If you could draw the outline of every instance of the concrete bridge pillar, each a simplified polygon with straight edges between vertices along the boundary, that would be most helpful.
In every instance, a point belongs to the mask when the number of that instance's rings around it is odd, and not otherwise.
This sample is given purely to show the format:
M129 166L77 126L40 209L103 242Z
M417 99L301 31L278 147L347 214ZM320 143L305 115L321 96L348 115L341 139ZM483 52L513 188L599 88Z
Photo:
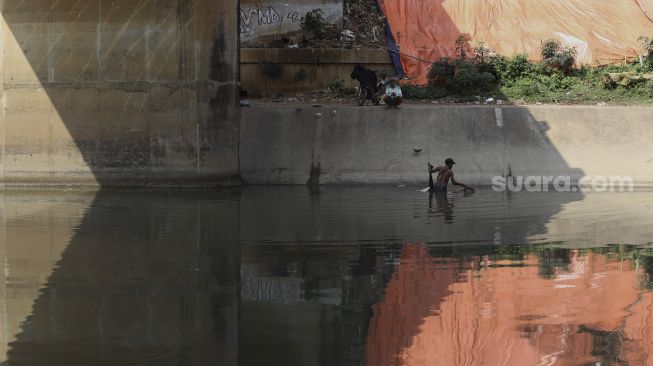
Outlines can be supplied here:
M0 36L0 92L4 105L0 119L0 179L1 183L84 184L113 185L152 183L214 184L235 182L238 176L238 55L237 0L0 0L1 19Z

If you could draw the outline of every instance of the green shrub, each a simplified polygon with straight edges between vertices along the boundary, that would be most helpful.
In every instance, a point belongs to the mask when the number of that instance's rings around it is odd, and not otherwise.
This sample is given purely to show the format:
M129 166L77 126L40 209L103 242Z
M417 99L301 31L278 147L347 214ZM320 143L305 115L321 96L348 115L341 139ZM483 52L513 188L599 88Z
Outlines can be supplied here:
M466 39L459 37L454 58L443 58L432 64L428 74L428 86L403 85L404 97L412 99L445 99L454 102L481 102L480 97L493 96L498 99L517 101L552 103L586 103L609 102L628 104L653 103L653 80L647 80L648 63L642 66L637 62L603 66L575 65L575 49L563 46L557 41L548 41L543 43L541 53L543 58L541 62L529 61L526 55L520 54L509 57L493 54L489 48L481 44L470 53ZM609 73L616 74L624 74L624 78L605 84L606 77ZM653 63L653 55L648 59Z
M469 42L469 37L466 35L461 34L456 38L455 45L456 55L458 60L466 60L468 55L472 50L470 45Z
M441 86L446 85L448 79L452 78L455 74L456 68L454 62L450 59L445 57L440 59L432 64L427 76L428 80L431 85L439 85Z
M555 58L560 48L561 47L559 42L555 40L549 39L542 44L541 49L541 55L543 59L544 60L551 59Z
M439 88L451 94L461 96L467 96L488 90L495 86L496 79L492 73L483 71L481 64L474 60L458 60L452 61L447 58L443 58L432 64L428 74L429 83L432 91Z
M493 68L495 77L503 82L503 83L510 84L514 83L518 79L522 78L535 70L535 66L530 62L525 54L517 54L509 58L504 56L496 56L492 58L490 62Z
M479 45L474 48L475 56L475 61L480 64L488 64L490 61L494 52L493 50L483 43L480 43Z
M328 86L329 92L333 93L334 94L338 94L342 92L344 88L345 83L344 80L340 79L334 79Z
M483 72L479 69L479 65L474 62L469 60L457 62L456 67L455 75L447 81L447 88L455 94L465 96L475 94L489 90L494 86L496 79L491 73Z
M326 37L327 29L327 24L324 18L324 12L320 8L307 12L300 20L300 27L302 31L306 33L309 37L317 39L323 39Z
M653 80L648 80L647 82L642 85L643 93L644 94L649 97L652 98L653 98Z
M562 46L557 40L548 40L543 43L541 50L542 63L547 74L551 74L558 71L567 75L571 74L576 63L576 50L574 47Z
M514 84L514 92L510 94L518 95L522 95L526 97L532 97L537 96L543 93L544 87L539 81L528 78L529 79L521 79L517 80Z
M401 85L402 93L404 98L420 100L431 99L437 99L445 97L450 94L445 88L431 85L427 86L422 86L409 84Z

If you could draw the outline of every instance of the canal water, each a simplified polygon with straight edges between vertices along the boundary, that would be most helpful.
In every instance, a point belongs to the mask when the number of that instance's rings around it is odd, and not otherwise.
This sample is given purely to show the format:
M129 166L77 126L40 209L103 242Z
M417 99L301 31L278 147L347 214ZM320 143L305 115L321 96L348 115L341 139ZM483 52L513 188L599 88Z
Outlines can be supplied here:
M416 187L322 187L316 192L303 187L275 186L222 191L106 190L7 191L0 194L0 365L579 365L653 365L653 192L612 193L498 192L480 190L470 195L455 191L443 196L419 192Z

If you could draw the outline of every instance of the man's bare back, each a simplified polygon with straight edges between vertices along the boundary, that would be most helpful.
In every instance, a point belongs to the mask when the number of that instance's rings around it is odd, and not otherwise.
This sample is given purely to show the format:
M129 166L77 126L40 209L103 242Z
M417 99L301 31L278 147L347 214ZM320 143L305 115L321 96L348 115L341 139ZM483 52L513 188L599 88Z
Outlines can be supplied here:
M453 177L453 171L446 166L442 166L434 167L430 166L430 172L438 172L437 178L436 179L436 183L444 185L448 185L449 179Z
M474 191L473 189L465 184L456 181L454 175L452 168L455 163L451 158L445 159L445 165L443 166L434 167L431 163L428 163L429 179L429 190L436 192L446 192L449 181L450 179L452 184L464 187L465 190L469 190ZM438 173L435 184L433 182L432 175L435 171Z

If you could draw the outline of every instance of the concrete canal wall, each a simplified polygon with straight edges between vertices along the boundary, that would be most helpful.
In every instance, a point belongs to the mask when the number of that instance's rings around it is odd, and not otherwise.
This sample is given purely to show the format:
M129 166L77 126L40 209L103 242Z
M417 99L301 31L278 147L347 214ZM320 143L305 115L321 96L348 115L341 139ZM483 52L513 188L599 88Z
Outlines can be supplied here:
M96 184L100 185L170 183L194 184L236 182L238 173L238 0L76 0L44 1L0 0L0 95L4 104L0 120L0 182L12 184Z
M282 93L289 93L293 95L302 92L327 89L336 81L340 81L343 87L355 87L359 85L356 80L351 79L350 75L355 65L360 64L381 74L394 75L394 70L387 50L355 49L319 49L257 48L241 48L240 53L240 82L242 90L248 95L253 97L272 96ZM264 61L274 64L278 67L279 75L273 80L267 80L260 64Z
M460 181L489 186L494 176L569 176L574 184L581 176L632 176L635 185L652 185L653 174L653 108L643 107L551 106L449 106L407 105L395 111L380 107L332 106L317 107L297 106L257 106L242 110L241 126L240 169L242 181L251 184L305 184L310 180L325 184L427 184L426 162L441 164L449 155L456 160L455 175Z

